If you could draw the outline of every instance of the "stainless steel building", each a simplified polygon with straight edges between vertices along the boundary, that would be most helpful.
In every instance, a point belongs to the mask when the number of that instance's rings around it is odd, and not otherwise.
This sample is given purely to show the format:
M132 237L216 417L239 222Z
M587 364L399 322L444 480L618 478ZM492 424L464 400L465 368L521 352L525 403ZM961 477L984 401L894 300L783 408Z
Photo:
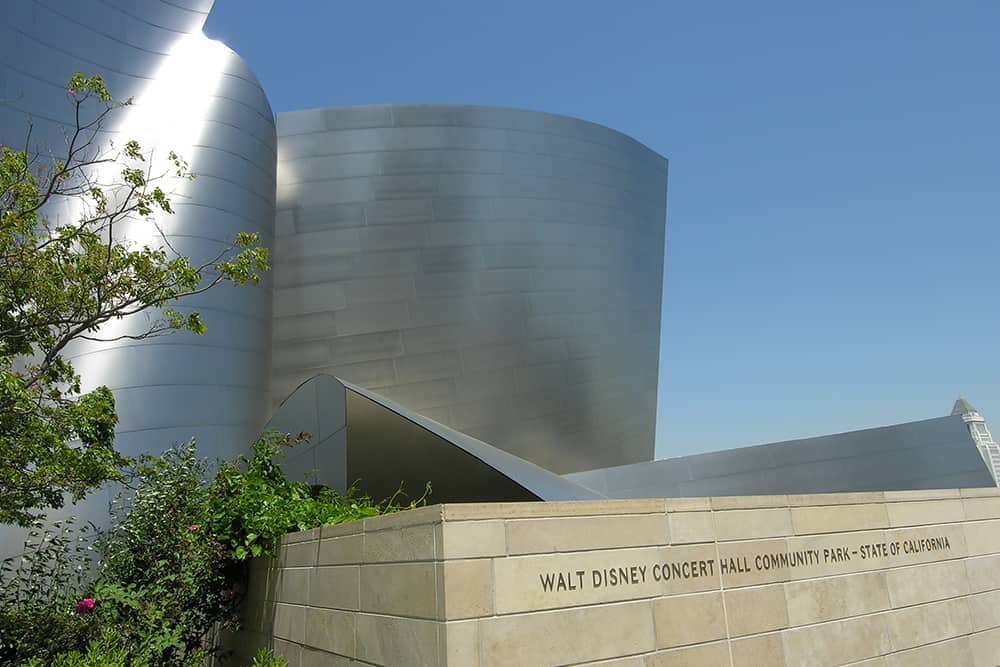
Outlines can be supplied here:
M395 105L315 110L278 114L278 205L276 251L272 399L276 404L305 379L323 371L374 391L410 409L559 473L652 459L656 399L667 164L661 156L618 132L579 120L535 112L469 106Z
M33 149L58 155L65 142L59 125L71 121L65 83L75 71L100 74L118 99L134 98L134 104L115 114L104 139L133 138L162 159L172 149L187 158L197 179L168 184L176 214L159 220L172 246L196 260L210 258L239 231L256 231L271 246L274 225L275 135L273 115L263 91L245 63L227 47L204 36L201 30L212 0L8 0L0 14L0 131L2 144L23 146L29 118L33 124ZM126 454L160 450L174 442L196 436L210 456L230 456L243 451L267 418L271 309L271 292L267 284L263 289L216 289L184 304L201 310L209 329L205 336L173 335L149 340L80 344L68 356L88 387L104 384L114 391L120 417L116 446ZM146 325L144 317L104 328L107 337ZM132 230L132 240L141 243L151 240L144 230ZM73 210L53 210L49 215L74 216Z

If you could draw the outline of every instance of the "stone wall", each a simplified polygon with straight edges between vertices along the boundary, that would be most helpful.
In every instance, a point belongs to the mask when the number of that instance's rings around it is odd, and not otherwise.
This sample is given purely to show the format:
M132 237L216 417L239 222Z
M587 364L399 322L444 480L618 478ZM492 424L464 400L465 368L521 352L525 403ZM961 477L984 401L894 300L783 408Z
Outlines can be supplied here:
M319 665L601 665L608 667L654 667L664 665L859 665L885 667L920 665L997 666L1000 653L1000 491L993 489L557 503L442 505L286 536L276 561L254 563L245 630L234 644L243 655L266 643L288 658L292 667Z

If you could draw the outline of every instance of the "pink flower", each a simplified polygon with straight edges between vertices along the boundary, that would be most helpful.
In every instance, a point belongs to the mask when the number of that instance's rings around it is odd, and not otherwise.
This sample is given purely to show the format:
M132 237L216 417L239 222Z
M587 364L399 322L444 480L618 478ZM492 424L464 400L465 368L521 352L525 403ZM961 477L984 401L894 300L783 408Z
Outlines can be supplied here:
M76 94L76 90L73 88L68 88L67 90L67 94L72 96Z
M192 524L188 526L188 531L193 532L198 530L200 526L197 524Z
M79 602L76 608L76 613L86 613L92 611L95 605L94 599L90 598L82 598Z
M222 592L222 596L225 600L230 601L235 598L236 594L234 590L226 590Z

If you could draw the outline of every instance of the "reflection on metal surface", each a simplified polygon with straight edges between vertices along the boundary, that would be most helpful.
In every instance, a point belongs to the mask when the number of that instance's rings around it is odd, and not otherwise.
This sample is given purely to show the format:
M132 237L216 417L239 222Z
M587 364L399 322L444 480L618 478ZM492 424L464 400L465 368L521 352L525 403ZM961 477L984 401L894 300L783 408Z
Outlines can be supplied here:
M284 432L310 428L311 440L294 448L284 466L289 476L314 481L342 490L354 482L367 494L379 499L391 496L401 485L410 496L419 495L428 481L433 484L432 503L465 502L598 499L602 496L522 459L430 420L374 393L322 374L304 383L277 410L268 426Z
M0 142L21 146L31 115L35 150L57 154L64 141L60 126L71 121L64 85L73 71L102 74L115 97L134 98L134 105L117 113L106 137L136 139L162 161L170 149L182 154L198 177L192 182L172 183L172 201L177 214L160 221L171 244L196 261L214 256L239 231L259 231L266 246L272 245L274 217L275 135L273 115L264 94L249 68L229 48L202 35L201 29L212 1L122 0L8 0L0 17L0 110ZM267 285L261 289L217 289L184 303L201 311L209 328L207 335L178 334L142 342L88 343L77 345L68 355L87 387L105 384L114 391L120 418L116 446L128 455L161 450L173 442L196 436L206 456L230 457L243 451L267 416L271 294ZM143 329L146 319L142 317L109 324L101 333L108 337ZM127 234L137 244L152 241L149 225L135 224ZM72 209L51 210L52 215L73 216Z
M796 494L954 488L993 487L995 483L962 416L956 415L871 429L701 454L570 474L565 477L613 498Z
M655 418L667 160L620 133L584 121L542 113L472 106L394 105L315 110L280 114L272 397L275 404L306 378L324 371L386 396L402 406L555 471L563 472L652 459Z

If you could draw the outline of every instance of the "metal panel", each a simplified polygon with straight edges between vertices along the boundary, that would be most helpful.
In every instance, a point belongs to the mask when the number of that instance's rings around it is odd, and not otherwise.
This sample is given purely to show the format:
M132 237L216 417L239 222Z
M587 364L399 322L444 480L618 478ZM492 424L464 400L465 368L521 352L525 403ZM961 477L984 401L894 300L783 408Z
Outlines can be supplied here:
M805 439L782 442L568 474L566 478L615 498L819 493L973 487L994 487L994 482L960 415Z
M326 375L319 375L299 386L277 410L268 427L287 432L310 431L313 436L309 442L296 445L282 465L289 477L310 479L343 491L348 483L358 483L361 491L377 499L392 496L401 485L410 496L422 494L426 481L433 485L432 503L467 502L601 499L601 495L519 458L447 427L375 393Z
M620 133L576 119L535 112L456 105L388 105L292 112L278 115L278 214L282 222L276 277L282 288L275 317L273 405L283 399L288 388L319 370L362 361L351 348L337 344L343 338L389 335L392 345L363 348L364 362L387 361L395 365L394 378L361 382L412 410L434 410L441 421L550 469L562 472L651 459L653 444L656 393L667 165L665 159ZM302 365L320 343L331 342L332 356L322 365ZM613 373L590 373L596 362ZM328 290L333 297L300 297ZM328 320L299 320L328 313Z
M171 244L200 259L210 256L239 231L259 231L268 247L273 243L276 142L273 113L257 80L234 52L201 34L202 25L212 4L210 0L76 1L69 3L52 0L9 0L0 16L0 74L6 111L0 118L0 142L16 145L23 143L29 113L34 121L34 149L57 149L64 141L58 125L70 122L70 105L65 102L65 82L74 71L102 74L116 98L134 98L135 104L117 114L108 130L132 137L161 157L173 149L185 157L198 177L193 182L169 183L177 215L160 220ZM258 289L217 289L189 303L201 309L210 331L204 336L177 334L140 343L81 344L68 353L88 387L107 384L116 395L120 420L116 445L127 455L165 448L174 440L197 436L205 456L230 457L243 451L266 417L271 317L270 287L266 284ZM122 330L141 328L142 322L115 323ZM71 211L52 209L50 215L72 215Z

